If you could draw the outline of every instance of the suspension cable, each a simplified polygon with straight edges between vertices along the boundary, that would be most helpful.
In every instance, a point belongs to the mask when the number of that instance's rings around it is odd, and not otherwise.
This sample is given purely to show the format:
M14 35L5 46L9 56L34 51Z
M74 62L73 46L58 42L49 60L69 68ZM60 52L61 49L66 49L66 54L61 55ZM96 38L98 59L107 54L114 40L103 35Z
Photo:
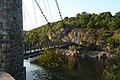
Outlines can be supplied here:
M48 0L47 1L47 3L50 15L50 19L52 20L52 16L51 11Z
M34 13L36 26L37 26L37 24L36 13L35 8L34 1L32 0Z
M23 20L24 18L24 23L25 25L24 26L26 31L26 27L29 26L25 16L25 11L24 9Z
M47 23L49 23L47 19L42 10L37 1L35 0L36 3L41 12Z
M62 16L60 10L57 0L55 0L59 13L61 19L62 21Z
M52 33L53 31L55 35L62 41L62 40L59 35L57 35L53 28L51 26L49 22L43 12L40 6L36 0L35 1L41 12L46 21L50 27L52 31Z
M59 7L58 2L59 1L55 0L59 13L60 17L62 21L63 26L65 26L65 25L62 18L61 12ZM68 40L66 41L70 42L70 39L68 35L67 36Z
M25 15L25 9L23 9L23 21L24 19L23 23L24 21L24 27L26 31L26 25L27 25L25 21L26 20Z
M47 19L48 18L48 14L46 4L45 0L43 0L44 5L46 14Z
M34 26L33 22L25 6L23 2L23 6L28 15L28 17L29 17L32 24Z
M42 17L41 22L42 20L42 24L46 23L44 21L44 16L43 18L42 14L39 15ZM39 6L41 3L41 1L39 0L38 1Z

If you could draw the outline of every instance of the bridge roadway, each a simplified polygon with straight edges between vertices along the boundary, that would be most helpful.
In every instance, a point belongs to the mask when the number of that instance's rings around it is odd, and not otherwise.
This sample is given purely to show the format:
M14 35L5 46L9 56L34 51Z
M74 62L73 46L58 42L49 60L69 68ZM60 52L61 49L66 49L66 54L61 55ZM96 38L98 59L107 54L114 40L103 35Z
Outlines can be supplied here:
M24 59L32 58L36 56L41 54L44 50L46 48L43 48L34 50L29 51L31 50L27 51L24 51ZM49 49L51 49L62 48L67 47L71 44L61 44L63 45L58 45L50 47Z

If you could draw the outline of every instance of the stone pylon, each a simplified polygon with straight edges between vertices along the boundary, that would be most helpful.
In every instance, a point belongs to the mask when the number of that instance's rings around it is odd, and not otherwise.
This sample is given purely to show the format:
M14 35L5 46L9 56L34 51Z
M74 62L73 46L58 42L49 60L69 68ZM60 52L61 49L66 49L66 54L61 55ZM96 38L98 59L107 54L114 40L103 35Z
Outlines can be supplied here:
M23 38L22 34L23 30L22 13L22 0L0 0L0 68L6 69L5 70L5 71L12 75L15 79L16 80L25 80L25 68L23 66L23 62L24 58L23 53Z
M80 32L78 32L78 44L80 47Z
M77 34L78 33L74 32L74 41L73 41L75 44L77 39L76 38Z

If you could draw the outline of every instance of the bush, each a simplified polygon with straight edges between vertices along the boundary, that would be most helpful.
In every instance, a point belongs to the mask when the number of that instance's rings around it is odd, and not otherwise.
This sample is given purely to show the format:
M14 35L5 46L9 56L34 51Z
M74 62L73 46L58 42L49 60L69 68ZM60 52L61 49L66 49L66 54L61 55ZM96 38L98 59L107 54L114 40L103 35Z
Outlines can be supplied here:
M99 45L97 45L92 43L88 43L85 45L85 49L90 50L101 50Z
M45 49L45 50L39 57L39 61L42 67L43 66L45 68L51 70L49 69L56 70L61 69L64 63L64 61L62 57L62 51L58 49L56 50Z
M119 80L120 78L120 48L118 49L117 49L116 53L112 58L108 59L107 64L107 66L105 70L104 71L103 75L105 80Z
M119 44L118 41L117 41L113 38L109 38L108 43L109 41L109 44L114 46L114 47L118 45Z

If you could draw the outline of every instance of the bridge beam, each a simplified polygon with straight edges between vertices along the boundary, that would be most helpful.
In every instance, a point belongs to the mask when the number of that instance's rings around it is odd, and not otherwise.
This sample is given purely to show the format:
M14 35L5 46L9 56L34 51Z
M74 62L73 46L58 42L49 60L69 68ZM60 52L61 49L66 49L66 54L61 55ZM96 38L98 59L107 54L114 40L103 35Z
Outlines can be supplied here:
M25 78L25 68L23 66L23 58L24 60L23 53L23 38L22 34L23 30L22 15L22 0L0 0L0 68L6 69L4 70L7 72L15 78L15 80L25 80L26 76Z

